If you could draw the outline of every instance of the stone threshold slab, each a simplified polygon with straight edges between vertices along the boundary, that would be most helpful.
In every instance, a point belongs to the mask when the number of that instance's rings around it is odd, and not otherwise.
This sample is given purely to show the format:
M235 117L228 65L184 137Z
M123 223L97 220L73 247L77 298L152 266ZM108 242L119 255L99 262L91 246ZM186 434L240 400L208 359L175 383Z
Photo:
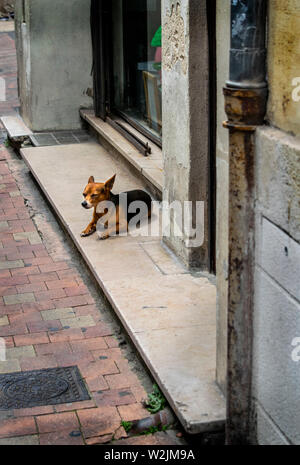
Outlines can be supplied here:
M29 136L32 135L32 131L27 127L23 120L20 116L2 116L0 120L2 123L10 138L11 139L12 139Z
M0 33L4 33L11 32L15 31L15 27L14 20L2 21L4 20L0 21Z
M96 181L103 181L117 172L115 192L142 187L141 182L114 159L98 143L91 142L78 145L21 149L23 158L102 289L178 418L187 432L192 434L223 429L225 420L225 400L215 382L216 360L216 288L205 278L191 276L182 266L162 245L159 237L115 237L101 242L96 234L82 239L79 234L90 221L91 211L81 208L82 192L89 176L94 174ZM159 212L155 212L150 224L159 220Z
M112 126L95 116L94 110L80 110L81 117L102 137L109 143L131 164L150 182L162 193L163 181L163 162L161 149L132 127L129 128L131 132L136 135L144 142L148 142L151 147L152 153L146 157L142 155L139 151L116 130ZM123 126L129 127L128 123L122 121Z

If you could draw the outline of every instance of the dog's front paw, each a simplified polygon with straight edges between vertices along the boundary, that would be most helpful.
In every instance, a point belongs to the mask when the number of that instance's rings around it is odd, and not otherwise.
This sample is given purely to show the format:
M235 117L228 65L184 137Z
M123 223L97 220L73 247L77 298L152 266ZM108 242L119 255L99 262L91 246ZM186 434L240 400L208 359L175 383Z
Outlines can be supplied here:
M99 235L99 239L101 240L105 240L109 238L109 234L105 232L104 232L100 234Z
M83 232L79 235L82 237L86 237L92 235L94 232L95 234L96 229L92 229L90 230L86 231L88 230L81 231Z

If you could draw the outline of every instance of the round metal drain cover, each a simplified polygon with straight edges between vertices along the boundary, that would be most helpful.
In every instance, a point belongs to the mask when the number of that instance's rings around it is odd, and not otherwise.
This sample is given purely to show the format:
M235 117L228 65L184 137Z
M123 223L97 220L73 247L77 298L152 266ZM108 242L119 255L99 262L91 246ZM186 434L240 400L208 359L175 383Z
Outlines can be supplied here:
M0 419L1 417L1 410L5 410L25 408L30 408L45 405L56 405L60 404L78 402L91 399L83 381L77 366L71 366L69 367L60 367L12 373L0 374Z
M60 396L62 394L68 390L69 386L68 382L62 378L46 375L41 373L37 375L15 380L4 387L4 394L8 397L17 401L21 401L25 399L28 401L42 401Z

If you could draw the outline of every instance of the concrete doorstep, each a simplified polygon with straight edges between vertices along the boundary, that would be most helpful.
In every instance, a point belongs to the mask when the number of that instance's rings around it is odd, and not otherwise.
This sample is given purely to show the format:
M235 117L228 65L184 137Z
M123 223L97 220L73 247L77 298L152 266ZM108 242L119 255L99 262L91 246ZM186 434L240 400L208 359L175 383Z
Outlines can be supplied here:
M103 241L99 240L97 234L84 238L79 235L90 221L92 212L81 207L82 193L90 175L94 175L96 181L104 181L117 172L117 177L113 191L117 192L143 187L142 183L114 159L96 141L83 144L22 149L21 154L66 229L122 322L128 333L186 431L193 434L218 430L224 427L225 415L225 401L215 382L216 360L216 288L205 278L192 277L164 248L159 237L135 237L131 235L124 237L113 237ZM159 222L159 211L153 214L152 223Z
M0 118L0 120L7 132L10 139L16 139L28 136L32 134L32 132L24 123L22 118L18 116L4 116Z
M161 149L153 143L149 144L151 148L151 154L145 157L128 141L114 128L100 118L95 116L94 110L86 110L82 109L80 112L81 116L99 135L101 137L107 141L130 164L146 179L155 186L158 191L162 193L163 185L163 162ZM130 132L137 136L141 140L145 143L149 143L149 140L132 127L130 127ZM127 128L129 127L128 123L122 121L122 125Z

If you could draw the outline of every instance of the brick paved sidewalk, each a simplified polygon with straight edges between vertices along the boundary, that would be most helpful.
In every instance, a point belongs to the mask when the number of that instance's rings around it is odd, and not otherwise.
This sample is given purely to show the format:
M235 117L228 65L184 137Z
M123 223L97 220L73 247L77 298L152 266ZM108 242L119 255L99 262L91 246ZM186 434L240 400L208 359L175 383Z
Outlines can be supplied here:
M142 404L142 399L146 397L146 393L139 380L130 368L119 347L112 328L103 322L101 312L82 280L72 260L56 261L48 252L35 227L15 179L7 166L12 154L0 145L0 337L5 339L7 350L7 361L0 363L0 373L17 372L47 368L77 365L89 389L92 400L69 404L21 409L10 411L0 411L0 444L98 444L110 442L132 444L170 444L174 443L166 433L158 433L153 436L142 436L126 439L126 434L121 424L122 420L129 421L145 417L149 414ZM0 116L14 114L18 110L17 83L17 68L13 34L0 32L0 75L6 80L7 92L7 102L0 102Z
M131 370L119 347L112 329L102 321L101 314L87 288L83 283L76 269L67 261L56 262L48 253L27 210L17 184L5 161L10 157L10 152L1 146L0 155L0 336L6 340L7 361L0 362L0 373L77 365L92 395L92 400L70 404L0 411L0 438L13 438L13 443L60 444L92 444L103 443L127 437L120 420L130 421L150 415L141 403L146 394L138 378ZM130 444L155 444L170 443L169 437L162 432L157 435L127 439ZM6 439L0 439L0 444L11 442Z

